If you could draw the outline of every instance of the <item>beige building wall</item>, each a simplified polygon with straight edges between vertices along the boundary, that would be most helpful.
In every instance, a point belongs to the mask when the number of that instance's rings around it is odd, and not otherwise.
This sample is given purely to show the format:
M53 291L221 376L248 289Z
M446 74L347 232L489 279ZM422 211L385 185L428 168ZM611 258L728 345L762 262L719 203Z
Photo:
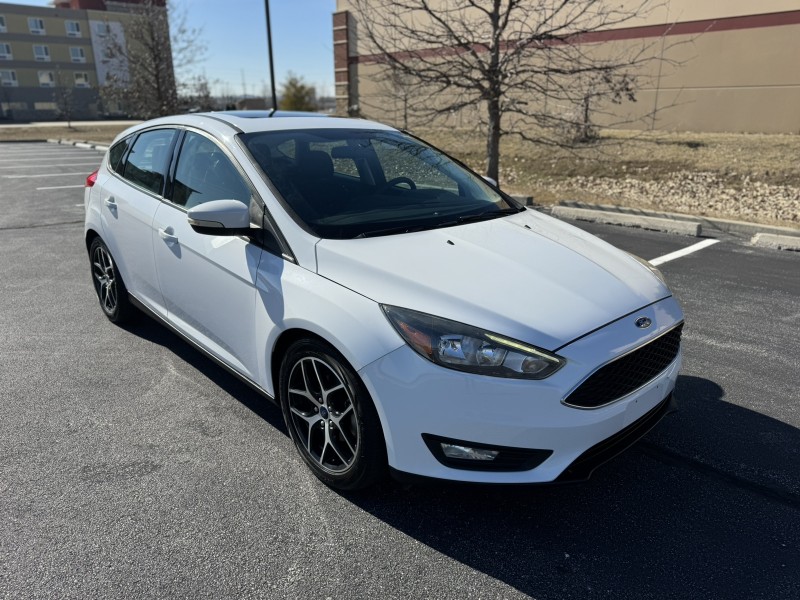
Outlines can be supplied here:
M610 44L650 45L653 52L661 52L678 66L654 63L637 94L637 101L617 107L618 118L605 121L625 122L625 127L669 130L800 133L800 0L777 0L758 2L742 0L710 1L670 0L645 17L617 27L614 34L622 40L587 42L587 49L602 56ZM401 125L402 114L409 111L408 101L379 82L380 67L370 57L365 41L358 38L358 14L354 13L351 0L338 0L335 20L346 21L347 56L337 59L337 91L339 111L357 105L362 114ZM477 116L474 111L450 116L450 124L468 126ZM569 107L547 107L553 110L565 110ZM637 0L622 0L635 5Z

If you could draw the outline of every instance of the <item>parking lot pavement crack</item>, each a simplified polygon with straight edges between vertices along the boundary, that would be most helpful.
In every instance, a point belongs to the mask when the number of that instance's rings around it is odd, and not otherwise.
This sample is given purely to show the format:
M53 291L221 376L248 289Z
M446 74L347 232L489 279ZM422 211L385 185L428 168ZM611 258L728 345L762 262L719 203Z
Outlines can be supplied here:
M698 473L770 499L796 510L800 510L800 495L781 487L762 484L743 478L693 458L681 454L648 441L644 440L637 445L638 449L651 458L668 465L688 468Z
M7 226L9 227L0 226L0 231L4 231L21 230L41 228L61 226L64 225L69 225L80 224L84 223L84 218L79 220L63 221L53 223L37 224L23 225Z

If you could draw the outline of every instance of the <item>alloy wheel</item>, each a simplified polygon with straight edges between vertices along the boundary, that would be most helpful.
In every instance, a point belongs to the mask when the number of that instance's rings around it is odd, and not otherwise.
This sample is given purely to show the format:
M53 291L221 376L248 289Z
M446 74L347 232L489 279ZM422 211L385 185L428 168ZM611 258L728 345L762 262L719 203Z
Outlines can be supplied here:
M297 361L293 366L289 375L288 402L292 427L301 447L315 464L324 471L336 474L346 472L357 458L360 448L360 441L357 412L348 385L334 367L318 357L306 356Z
M118 299L114 265L110 255L104 246L98 245L95 249L92 258L92 271L101 304L106 313L112 314L117 307Z

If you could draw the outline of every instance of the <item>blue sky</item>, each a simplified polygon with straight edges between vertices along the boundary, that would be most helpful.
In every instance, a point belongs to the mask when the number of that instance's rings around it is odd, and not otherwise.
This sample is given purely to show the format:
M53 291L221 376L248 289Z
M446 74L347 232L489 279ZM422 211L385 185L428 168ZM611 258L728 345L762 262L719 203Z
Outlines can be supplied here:
M245 86L248 94L261 96L269 87L269 79L264 0L170 0L178 9L187 10L189 27L202 28L207 51L205 60L194 68L196 72L204 72L209 81L216 82L211 89L217 94L241 95ZM276 82L278 89L290 70L301 76L323 95L333 95L334 89L332 26L332 14L335 9L336 0L270 0ZM48 6L51 0L4 0L11 3L41 6Z

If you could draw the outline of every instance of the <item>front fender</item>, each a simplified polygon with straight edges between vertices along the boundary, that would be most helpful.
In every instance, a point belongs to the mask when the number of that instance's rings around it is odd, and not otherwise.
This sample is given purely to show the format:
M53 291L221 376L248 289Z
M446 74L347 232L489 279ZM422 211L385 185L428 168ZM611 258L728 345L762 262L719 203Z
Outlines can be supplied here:
M257 278L256 321L257 331L269 332L257 346L260 385L271 395L276 396L271 367L273 352L281 335L289 330L305 330L325 340L341 353L351 366L356 371L404 345L403 341L391 326L377 303L351 290L291 262L283 260L278 263L262 264Z

